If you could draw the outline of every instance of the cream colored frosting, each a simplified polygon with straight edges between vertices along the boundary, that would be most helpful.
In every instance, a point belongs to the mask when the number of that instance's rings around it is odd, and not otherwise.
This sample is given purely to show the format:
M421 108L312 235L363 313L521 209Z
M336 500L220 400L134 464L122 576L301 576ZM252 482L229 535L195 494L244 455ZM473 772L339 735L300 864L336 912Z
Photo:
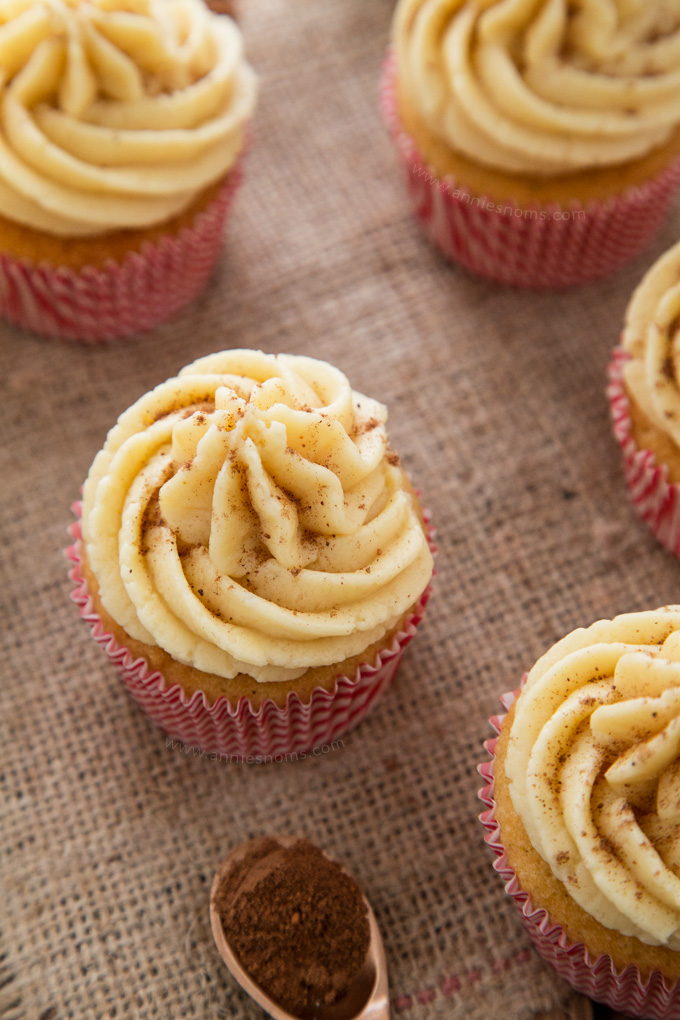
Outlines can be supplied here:
M680 7L676 0L423 0L400 0L395 17L394 34L400 88L433 132L455 150L480 164L503 171L547 176L622 163L644 155L666 141L680 120Z
M144 228L164 221L181 212L206 187L230 171L243 145L245 124L255 104L255 76L243 57L240 31L231 19L213 14L200 0L0 0L0 213L16 222L49 233L74 238L121 228Z
M628 308L622 344L632 359L624 364L624 380L629 393L654 425L680 447L680 244L677 244L655 263L644 277L634 293Z
M648 943L680 948L680 605L630 614L575 631L558 643L533 668L517 702L505 763L513 805L523 822L531 843L579 905L605 926Z
M105 609L133 638L159 645L179 661L228 678L244 672L261 681L292 679L309 668L335 663L360 653L392 629L423 592L432 574L432 557L413 499L396 459L387 448L385 406L352 390L344 374L324 362L304 357L232 349L198 360L142 398L121 416L92 465L84 490L83 536Z

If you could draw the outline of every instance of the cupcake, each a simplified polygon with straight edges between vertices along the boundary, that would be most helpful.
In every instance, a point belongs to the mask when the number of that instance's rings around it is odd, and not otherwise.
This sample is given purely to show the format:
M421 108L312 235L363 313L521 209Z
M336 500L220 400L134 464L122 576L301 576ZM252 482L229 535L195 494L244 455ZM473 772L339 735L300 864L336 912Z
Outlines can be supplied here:
M17 0L4 9L0 32L2 136L0 140L0 313L17 324L48 335L85 341L104 340L157 326L193 298L209 278L220 250L226 213L239 178L239 160L256 93L255 76L243 57L241 35L233 20L213 13L199 0Z
M518 697L505 696L506 717L492 721L501 735L488 746L494 760L479 771L491 782L480 794L489 809L481 816L497 858L496 864L538 950L574 988L627 1014L666 1020L680 1016L680 663L680 605L600 621L561 640L534 665Z
M680 555L680 509L677 504L680 487L680 243L671 249L652 266L635 291L628 307L621 345L615 349L610 368L610 384L608 392L615 435L623 453L625 475L637 510L660 541L676 555Z
M234 349L199 359L143 397L122 414L93 463L83 490L82 515L71 551L76 601L94 636L118 665L124 680L146 711L175 737L207 751L244 757L302 752L331 741L363 717L390 681L423 613L432 573L432 556L424 514L396 455L387 446L385 406L352 390L343 373L318 359Z
M382 93L383 110L406 174L411 200L425 230L446 255L475 272L507 284L532 287L560 287L592 280L614 269L645 246L663 220L680 178L680 8L659 0L646 3L576 4L563 0L489 2L485 0L400 0L395 13L392 48L385 66Z

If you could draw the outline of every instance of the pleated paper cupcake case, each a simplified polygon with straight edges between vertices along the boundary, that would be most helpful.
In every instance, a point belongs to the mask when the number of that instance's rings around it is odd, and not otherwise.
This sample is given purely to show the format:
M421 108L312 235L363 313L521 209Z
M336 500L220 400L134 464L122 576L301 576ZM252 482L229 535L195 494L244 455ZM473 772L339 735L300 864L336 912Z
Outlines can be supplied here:
M573 200L566 209L555 203L522 207L511 201L498 202L491 196L476 196L450 176L439 179L433 167L429 166L401 122L396 93L396 56L390 51L384 64L380 92L381 110L405 173L410 203L427 236L447 257L479 275L512 286L530 288L561 288L593 281L610 273L645 247L662 223L680 181L680 158L656 177L620 196L613 196L605 202L593 200L584 206ZM496 204L502 204L504 212L496 210Z
M639 448L633 436L629 400L623 380L624 365L631 356L620 346L615 348L609 367L609 384L607 389L614 434L622 452L624 473L634 507L659 541L676 556L680 556L680 485L668 481L668 467L664 464L659 464L653 451Z
M81 525L79 520L69 528L75 542L65 552L72 565L69 575L75 586L72 596L95 641L104 649L117 668L120 676L139 705L171 737L187 746L240 761L276 760L325 748L363 720L392 682L405 649L415 635L431 593L429 585L401 631L396 635L390 647L382 651L374 664L361 664L353 678L339 676L333 691L315 688L307 705L293 692L289 693L284 708L267 699L256 711L245 696L234 706L221 697L211 706L202 692L196 692L189 698L178 684L168 687L160 671L151 671L144 659L137 659L106 630L93 606L80 570ZM72 509L80 519L81 503L76 503ZM428 535L432 550L434 531L428 525Z
M195 298L205 285L215 266L222 247L226 216L242 176L240 161L230 172L222 188L207 208L198 213L193 223L173 235L162 236L158 241L144 243L140 251L128 253L121 262L110 261L100 268L88 267L78 270L41 264L0 254L0 315L17 325L44 336L87 343L99 343L155 328Z
M494 780L496 737L483 744L491 758L477 767L486 784L478 793L486 809L479 817L486 831L484 839L496 856L492 865L504 881L505 890L512 899L539 954L576 990L619 1011L651 1020L680 1020L680 984L668 984L660 971L653 971L646 983L637 967L632 964L619 972L610 956L592 957L583 943L570 941L561 925L552 923L544 908L534 908L528 894L521 889L517 876L507 859L500 829L495 817ZM519 694L520 689L503 695L500 700L507 713ZM495 732L499 734L505 714L491 716L490 723Z

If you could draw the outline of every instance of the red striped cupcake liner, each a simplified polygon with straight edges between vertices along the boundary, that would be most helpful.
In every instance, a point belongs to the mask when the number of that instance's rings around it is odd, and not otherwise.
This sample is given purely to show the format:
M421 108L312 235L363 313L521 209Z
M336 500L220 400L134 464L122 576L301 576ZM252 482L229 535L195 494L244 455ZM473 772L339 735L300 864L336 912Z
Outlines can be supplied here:
M539 954L576 990L623 1013L649 1020L680 1020L680 983L669 983L660 971L653 971L646 982L634 963L619 971L609 955L591 956L584 943L570 941L561 925L552 923L546 909L533 907L529 895L521 889L517 875L507 859L499 824L495 818L494 776L496 737L483 744L491 758L477 767L486 784L478 793L486 809L479 817L486 831L484 839L496 855L493 866L505 882L505 890L512 899ZM519 694L519 689L503 695L500 700L507 713ZM491 717L490 724L499 735L505 713Z
M353 677L338 676L333 691L316 688L307 704L294 692L289 692L284 708L268 699L256 710L245 696L235 705L222 696L212 706L200 690L189 697L177 683L169 687L160 671L152 671L143 658L136 658L108 632L94 608L81 569L81 503L75 503L72 508L78 519L69 530L75 542L65 552L72 565L68 575L75 585L71 598L79 606L81 618L88 624L93 638L106 652L117 668L121 678L134 698L151 719L173 738L192 748L244 762L280 761L288 756L323 750L365 718L392 682L406 647L411 642L422 619L432 589L428 586L389 648L382 650L373 664L361 664ZM433 530L428 523L428 539L434 553Z
M680 556L680 485L668 481L668 465L659 464L653 451L638 448L633 435L629 400L623 380L624 364L631 356L620 346L615 348L609 368L609 384L607 389L614 434L622 451L624 472L633 503L639 514L659 541L676 556Z
M102 342L153 329L171 317L197 296L207 282L216 264L222 246L226 216L242 176L240 162L231 170L216 197L191 223L176 234L163 236L157 241L144 243L138 252L129 252L121 262L109 261L101 268L87 267L77 271L67 267L54 268L45 263L36 265L27 259L19 259L0 253L0 315L16 325L47 337L90 343Z
M662 224L680 181L680 157L667 167L658 176L604 202L592 200L584 206L575 199L566 209L556 203L522 206L510 201L496 202L492 196L476 195L450 175L439 179L420 152L412 137L404 130L399 113L396 89L396 56L391 50L384 64L380 90L381 110L405 173L408 194L415 213L428 237L446 256L476 274L512 286L528 288L561 288L590 282L612 272L644 248Z

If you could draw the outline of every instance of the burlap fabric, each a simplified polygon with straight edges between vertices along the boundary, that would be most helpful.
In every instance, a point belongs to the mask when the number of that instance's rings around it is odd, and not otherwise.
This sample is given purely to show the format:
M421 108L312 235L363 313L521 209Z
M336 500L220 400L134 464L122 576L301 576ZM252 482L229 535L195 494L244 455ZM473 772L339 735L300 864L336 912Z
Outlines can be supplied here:
M146 337L93 350L44 341L2 325L2 530L3 684L0 692L2 847L0 1014L7 1020L212 1017L257 1018L262 1013L234 987L212 945L207 896L217 862L237 841L277 831L304 834L344 862L359 878L375 908L386 942L395 1014L419 1019L518 1020L563 1004L569 990L534 953L483 845L476 768L498 699L549 644L574 627L604 616L679 600L680 565L640 525L627 500L604 395L605 370L631 290L648 264L678 237L675 214L651 250L608 282L565 294L525 294L489 285L448 266L425 242L409 213L377 107L378 80L393 4L384 0L311 4L303 0L253 0L240 6L248 50L263 82L244 185L231 216L229 241L216 278L203 297L172 324ZM135 398L199 355L233 345L320 356L344 369L354 386L389 404L391 438L434 514L440 550L435 596L393 688L369 719L337 748L296 763L252 767L213 762L171 745L134 704L71 605L63 552L72 503L110 424Z

